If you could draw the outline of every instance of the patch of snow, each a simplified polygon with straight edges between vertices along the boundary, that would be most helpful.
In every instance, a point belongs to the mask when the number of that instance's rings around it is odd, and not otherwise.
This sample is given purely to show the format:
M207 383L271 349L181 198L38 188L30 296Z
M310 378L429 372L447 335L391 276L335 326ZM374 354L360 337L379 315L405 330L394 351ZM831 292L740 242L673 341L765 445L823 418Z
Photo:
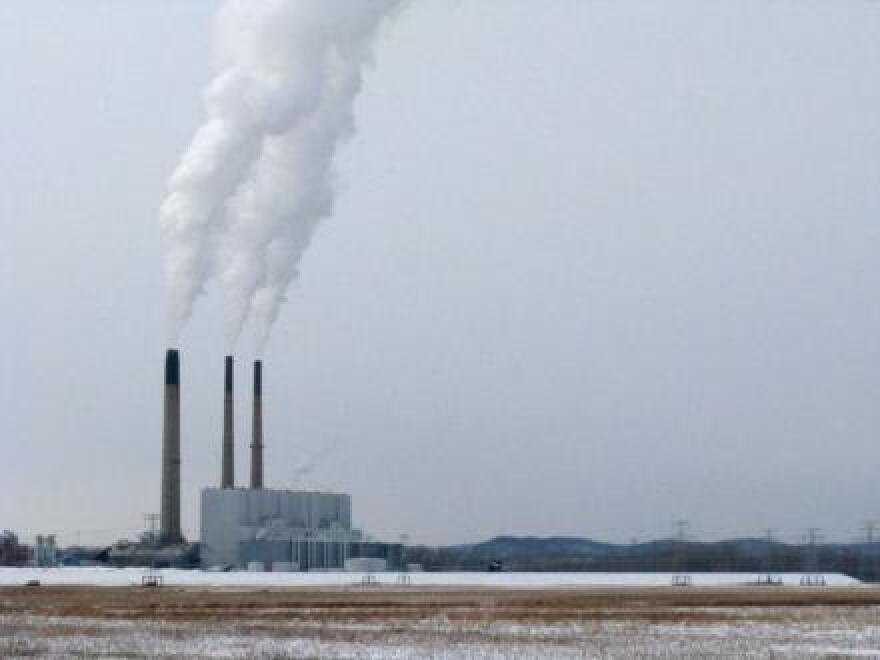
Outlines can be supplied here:
M451 572L420 572L408 574L412 587L485 587L531 589L558 587L629 587L670 586L673 573L511 573ZM367 574L342 572L291 573L216 572L197 570L163 569L159 571L166 586L243 587L360 587ZM70 567L58 568L32 568L0 567L0 586L22 586L29 580L39 580L42 585L122 586L139 585L146 569L136 568ZM745 585L756 580L756 573L691 573L692 586L730 586ZM855 586L863 583L841 573L827 573L823 575L827 586ZM399 572L369 574L384 586L396 586ZM796 586L800 584L801 573L774 574L787 586Z

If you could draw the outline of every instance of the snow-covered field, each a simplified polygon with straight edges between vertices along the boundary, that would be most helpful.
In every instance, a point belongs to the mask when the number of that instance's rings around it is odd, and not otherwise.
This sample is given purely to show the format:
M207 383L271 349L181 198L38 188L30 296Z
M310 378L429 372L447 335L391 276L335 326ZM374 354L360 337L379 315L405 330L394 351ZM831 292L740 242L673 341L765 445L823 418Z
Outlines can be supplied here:
M156 622L117 622L42 618L36 617L13 619L0 616L0 653L3 657L20 656L56 657L279 658L327 657L338 658L628 658L640 657L687 658L723 657L777 658L880 657L880 629L876 626L865 627L821 625L811 621L778 623L755 622L704 625L684 624L641 624L637 622L600 622L566 625L490 623L463 624L433 621L403 629L397 625L371 627L315 624L310 628L301 626L249 633L243 625L225 626L214 624L167 624Z
M502 618L483 618L480 613L428 615L416 620L391 616L383 621L346 620L316 612L311 620L286 621L254 618L219 621L212 620L182 621L0 615L0 657L33 656L45 657L281 658L325 657L340 658L545 658L722 657L777 658L880 657L880 611L876 607L853 613L849 608L809 607L781 611L777 608L750 608L729 620L700 620L705 609L695 608L680 611L681 622L620 618L548 621L538 616L533 620L506 620Z
M749 587L753 574L695 576L695 589L671 589L668 574L412 574L412 586L398 585L395 574L379 574L381 586L365 587L359 574L221 574L192 571L164 571L166 583L178 589L106 588L139 584L142 570L79 569L2 569L0 595L0 657L255 658L323 657L344 658L431 658L736 657L880 657L880 587L857 584L841 576L826 576L828 582L842 585L821 589ZM27 579L40 579L41 588L20 587ZM270 589L274 586L333 588Z
M669 573L529 573L426 572L406 574L413 587L476 587L521 588L634 586L670 586L673 574ZM368 575L361 573L329 572L301 573L261 573L239 572L222 573L196 570L167 569L158 571L166 586L243 587L341 587L361 584ZM17 586L35 578L43 585L120 586L140 585L145 569L125 568L70 567L48 569L1 567L0 572L0 586ZM744 585L757 579L760 575L753 573L691 573L693 586L727 586ZM829 573L823 575L828 586L850 586L860 584L857 580L841 574ZM370 578L384 585L397 585L400 573L372 573ZM796 586L800 584L801 573L773 574L788 586Z

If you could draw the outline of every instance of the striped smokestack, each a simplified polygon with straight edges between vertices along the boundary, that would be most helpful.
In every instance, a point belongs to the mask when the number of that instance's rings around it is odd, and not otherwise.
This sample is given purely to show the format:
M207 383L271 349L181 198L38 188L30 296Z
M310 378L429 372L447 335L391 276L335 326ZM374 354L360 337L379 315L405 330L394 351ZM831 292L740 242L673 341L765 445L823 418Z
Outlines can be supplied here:
M179 389L180 381L179 354L177 350L169 349L166 354L165 366L164 413L162 461L161 508L160 540L164 545L183 542L180 524L180 402Z
M222 448L222 467L221 488L234 488L234 399L233 392L234 368L232 356L225 356L224 402L224 414Z
M251 480L250 484L252 489L263 489L263 442L262 419L262 363L258 359L254 363L253 380L253 411L251 457Z

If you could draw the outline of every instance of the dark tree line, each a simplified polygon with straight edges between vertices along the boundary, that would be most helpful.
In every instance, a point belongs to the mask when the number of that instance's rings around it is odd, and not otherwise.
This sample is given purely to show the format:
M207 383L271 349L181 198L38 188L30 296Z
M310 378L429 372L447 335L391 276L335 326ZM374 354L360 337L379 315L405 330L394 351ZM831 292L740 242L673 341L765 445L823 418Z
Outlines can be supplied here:
M880 543L856 544L797 545L749 539L723 541L711 543L667 540L633 545L615 545L583 541L584 548L565 546L553 540L505 538L474 545L448 546L411 546L406 549L406 562L421 564L426 571L486 571L490 562L500 560L505 571L565 572L570 571L617 572L744 572L764 573L801 572L807 573L839 572L867 581L880 582Z

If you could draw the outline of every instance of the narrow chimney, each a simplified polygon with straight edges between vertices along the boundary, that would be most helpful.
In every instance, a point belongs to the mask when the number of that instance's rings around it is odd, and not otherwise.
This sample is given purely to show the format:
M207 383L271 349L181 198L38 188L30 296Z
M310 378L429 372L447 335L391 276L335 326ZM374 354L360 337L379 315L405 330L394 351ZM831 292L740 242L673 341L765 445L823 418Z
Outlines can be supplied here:
M234 488L234 404L233 387L234 369L232 356L225 356L225 365L224 406L223 438L222 443L222 467L221 488Z
M251 455L251 477L250 484L252 489L263 489L263 455L262 408L262 362L258 359L254 363L253 382L253 411Z
M160 541L165 544L181 543L183 539L180 524L180 439L179 352L174 349L169 349L166 354L165 365L164 415L163 434L161 501L161 518Z

